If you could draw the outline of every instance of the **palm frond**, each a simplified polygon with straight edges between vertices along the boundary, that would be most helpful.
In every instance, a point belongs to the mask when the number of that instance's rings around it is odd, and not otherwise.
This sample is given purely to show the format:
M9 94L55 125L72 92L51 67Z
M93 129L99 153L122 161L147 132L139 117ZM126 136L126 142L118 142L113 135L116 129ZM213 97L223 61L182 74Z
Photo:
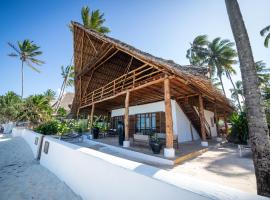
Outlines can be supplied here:
M26 64L32 69L37 72L39 73L42 72L35 67L27 60L26 59Z

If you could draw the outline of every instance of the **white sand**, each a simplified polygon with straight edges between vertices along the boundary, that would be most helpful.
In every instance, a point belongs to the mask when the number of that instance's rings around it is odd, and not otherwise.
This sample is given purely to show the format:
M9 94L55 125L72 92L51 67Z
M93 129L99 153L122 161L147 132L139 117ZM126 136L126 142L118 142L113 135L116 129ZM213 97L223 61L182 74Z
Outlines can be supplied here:
M226 144L224 147L211 149L197 158L188 161L169 170L176 173L186 174L195 177L195 178L215 183L241 190L245 192L256 194L256 182L254 169L253 162L251 157L251 153L246 155L240 158L235 145Z
M3 200L35 199L42 200L71 200L82 199L74 193L69 187L62 182L53 174L49 171L43 167L36 161L34 159L33 153L28 145L23 139L19 137L13 138L2 135L0 135L0 199Z

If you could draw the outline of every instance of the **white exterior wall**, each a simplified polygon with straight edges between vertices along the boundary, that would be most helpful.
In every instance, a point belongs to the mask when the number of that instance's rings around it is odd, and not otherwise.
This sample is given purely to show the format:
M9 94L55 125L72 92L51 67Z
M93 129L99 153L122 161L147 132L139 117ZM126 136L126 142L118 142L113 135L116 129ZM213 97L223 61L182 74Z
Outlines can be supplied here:
M27 142L31 149L34 155L34 158L37 158L38 156L39 146L40 148L42 138L42 134L37 133L31 130L23 128L13 128L12 131L12 136L15 137L21 137ZM36 138L38 138L38 142L36 145L35 142Z
M190 121L182 110L180 106L178 105L176 101L172 100L172 107L173 121L173 125L174 133L177 133L178 135L178 141L179 143L183 142L192 141L192 134L193 132L193 139L195 140L199 140L200 138L200 137L197 131L193 126ZM192 128L192 133L191 134L191 130L190 125Z
M174 135L178 135L178 142L184 142L191 141L192 139L190 126L190 122L189 120L184 113L175 100L171 100L172 109L173 125L173 131ZM134 106L130 106L129 109L129 114L132 115L144 113L159 112L165 112L165 105L164 101L160 101L160 102L151 103L142 105ZM119 108L121 109L112 110L111 117L120 116L124 115L124 108ZM198 133L195 128L191 125L194 139L195 140L201 139Z
M211 133L212 136L215 137L217 136L216 124L214 122L213 126L214 125L212 128L211 119L211 118L214 119L214 113L210 111L206 110L204 110L204 112L205 118L209 125L210 125Z

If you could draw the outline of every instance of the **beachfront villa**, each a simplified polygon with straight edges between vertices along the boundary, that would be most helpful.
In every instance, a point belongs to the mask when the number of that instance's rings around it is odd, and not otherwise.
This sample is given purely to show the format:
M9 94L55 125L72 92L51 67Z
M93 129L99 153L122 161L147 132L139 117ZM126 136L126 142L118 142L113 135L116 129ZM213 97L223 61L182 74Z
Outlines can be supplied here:
M207 139L219 136L219 128L218 121L221 117L225 123L227 133L227 126L226 119L233 109L228 99L221 94L211 83L209 79L209 72L207 68L192 66L184 66L177 64L172 61L159 58L144 52L118 40L99 33L93 30L86 29L78 23L73 21L74 47L75 81L75 96L72 108L72 112L77 115L82 114L89 115L91 122L94 115L107 115L111 120L111 128L116 129L119 121L124 123L125 136L124 147L129 147L131 138L135 141L147 141L151 132L157 133L159 137L165 139L164 156L169 158L175 156L175 148L185 142L197 140L201 140L201 145L206 146L208 145Z

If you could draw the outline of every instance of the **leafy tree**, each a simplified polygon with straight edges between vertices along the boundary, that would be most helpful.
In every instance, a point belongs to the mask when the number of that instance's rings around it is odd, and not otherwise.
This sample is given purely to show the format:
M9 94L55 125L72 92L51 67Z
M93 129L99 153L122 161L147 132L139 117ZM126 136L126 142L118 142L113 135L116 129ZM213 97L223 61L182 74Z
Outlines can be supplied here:
M49 121L51 118L52 120L52 113L53 111L50 105L49 99L46 96L42 95L32 95L30 96L24 100L21 113L20 114L18 118L22 121L28 121L33 126L35 126L41 123Z
M26 63L28 67L39 73L40 72L33 64L37 65L41 65L45 63L44 62L36 58L38 56L42 54L42 53L39 49L41 48L32 42L34 41L26 40L22 41L24 42L19 42L18 40L18 46L12 45L14 44L8 43L8 45L15 51L11 53L10 52L9 56L14 57L18 57L21 61L21 77L22 85L21 92L21 96L23 99L24 85L24 63Z
M264 45L267 49L268 47L268 46L270 38L270 25L267 26L260 31L261 36L265 36L266 35L264 42Z
M235 88L231 89L230 90L232 99L236 100L237 96L239 97L240 95L242 99L244 102L244 95L242 81L237 81L235 84Z
M50 89L48 89L45 93L44 91L44 96L49 100L47 101L51 102L55 99L56 93L56 92Z
M22 103L22 99L15 93L10 91L11 92L6 93L6 95L4 95L0 96L0 122L5 123L11 121L17 121L18 116L20 112Z
M259 84L257 72L256 67L254 60L248 35L243 19L237 0L225 0L228 15L238 52L239 59L240 63L240 67L243 83L244 92L247 115L249 134L250 141L253 154L253 160L255 171L256 178L257 182L257 191L259 195L267 196L270 197L270 183L269 179L270 175L270 148L269 131L267 125L266 117L263 105L261 103L262 99L261 94L259 88Z

